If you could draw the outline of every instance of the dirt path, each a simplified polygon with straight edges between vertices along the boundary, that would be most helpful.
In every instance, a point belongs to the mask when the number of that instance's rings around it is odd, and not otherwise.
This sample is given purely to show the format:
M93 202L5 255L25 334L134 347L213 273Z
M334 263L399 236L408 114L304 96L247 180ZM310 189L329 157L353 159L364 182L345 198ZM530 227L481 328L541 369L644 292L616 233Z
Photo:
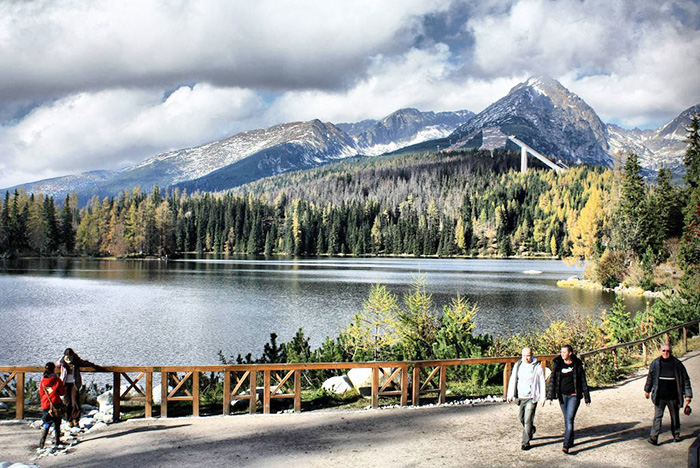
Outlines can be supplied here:
M156 467L191 466L302 466L309 467L344 466L377 466L400 467L441 466L450 467L479 466L490 467L515 466L686 467L688 447L700 433L700 403L693 402L695 410L691 416L681 416L683 442L672 442L667 415L659 447L653 447L647 441L654 406L643 395L644 376L638 376L612 389L593 391L591 407L581 406L576 419L577 444L568 456L560 452L563 419L557 403L538 409L536 419L537 433L531 451L520 451L520 427L516 417L516 406L503 403L451 406L322 412L296 414L139 420L123 422L85 436L71 454L37 460L41 467L143 466ZM25 424L0 424L0 460L30 462L39 433ZM696 391L700 397L700 353L694 352L683 358Z

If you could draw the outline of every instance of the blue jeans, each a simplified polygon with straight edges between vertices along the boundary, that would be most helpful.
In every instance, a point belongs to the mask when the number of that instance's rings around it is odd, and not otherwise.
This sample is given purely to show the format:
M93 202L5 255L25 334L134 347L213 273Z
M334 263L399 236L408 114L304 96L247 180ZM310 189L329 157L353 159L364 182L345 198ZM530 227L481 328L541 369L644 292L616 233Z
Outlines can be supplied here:
M565 426L565 430L563 444L563 448L571 448L574 444L574 420L581 401L577 396L567 395L563 395L560 404L561 409L564 416Z

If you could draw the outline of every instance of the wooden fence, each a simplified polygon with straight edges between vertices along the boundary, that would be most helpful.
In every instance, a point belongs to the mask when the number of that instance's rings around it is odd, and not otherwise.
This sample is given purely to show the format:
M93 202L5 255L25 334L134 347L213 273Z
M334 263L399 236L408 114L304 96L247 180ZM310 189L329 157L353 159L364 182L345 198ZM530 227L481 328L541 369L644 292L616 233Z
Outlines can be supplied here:
M180 401L191 402L193 416L200 416L200 373L223 373L223 414L229 414L232 400L247 401L250 415L256 413L258 393L262 396L262 413L270 413L272 400L292 399L295 413L301 411L302 371L347 370L357 368L371 369L372 375L371 394L371 407L378 407L380 397L398 397L401 405L418 405L423 396L430 395L440 403L445 403L447 392L447 371L448 367L493 364L503 364L504 397L513 365L521 357L487 357L445 360L339 363L254 364L187 366L111 366L99 371L91 368L80 369L85 372L107 372L113 374L113 389L114 421L120 420L121 402L144 402L145 417L151 417L153 406L153 375L159 373L161 380L160 417L168 417L168 403ZM0 366L0 401L15 404L15 418L24 419L25 385L26 374L43 372L43 367L25 366ZM670 332L681 329L683 333L682 344L684 353L687 349L688 327L698 325L700 320L694 320L639 340L581 353L581 358L604 352L612 352L617 366L617 351L622 348L641 345L645 366L647 362L649 341L665 335L666 341L670 341ZM543 355L538 357L544 367L558 355ZM258 388L258 377L262 374L263 386Z

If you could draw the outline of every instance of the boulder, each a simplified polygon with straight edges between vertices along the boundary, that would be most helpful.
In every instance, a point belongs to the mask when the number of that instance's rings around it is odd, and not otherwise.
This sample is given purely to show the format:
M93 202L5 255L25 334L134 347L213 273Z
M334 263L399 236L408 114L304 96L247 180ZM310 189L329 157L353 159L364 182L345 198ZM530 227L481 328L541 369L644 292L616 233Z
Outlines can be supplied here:
M162 397L161 392L162 387L159 383L158 385L154 386L152 391L153 403L157 405L161 404ZM168 392L172 392L173 388L172 386L168 386Z
M351 382L347 376L336 376L328 379L322 384L322 388L332 393L338 394L342 394L353 389L354 388Z
M4 410L8 409L8 407L7 403L3 402L0 402L0 409Z
M371 388L372 384L372 368L353 368L348 371L347 376L355 389L359 390L365 388ZM381 386L385 384L388 377L392 374L395 369L391 368L385 368L379 371L379 385Z
M96 421L94 418L88 417L82 417L79 421L79 425L80 427L85 429L89 429L95 425Z
M113 390L108 391L103 393L97 397L97 401L99 405L99 412L104 414L113 413Z

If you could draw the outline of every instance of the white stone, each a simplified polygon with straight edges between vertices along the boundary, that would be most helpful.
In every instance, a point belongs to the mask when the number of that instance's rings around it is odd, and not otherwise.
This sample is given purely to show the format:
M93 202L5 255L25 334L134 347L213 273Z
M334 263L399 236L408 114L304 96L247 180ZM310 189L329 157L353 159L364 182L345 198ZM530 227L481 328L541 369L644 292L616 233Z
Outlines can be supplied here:
M347 376L336 376L328 379L322 384L322 388L330 392L337 394L342 394L353 389L353 385Z
M0 462L0 468L39 468L38 465L32 464L33 465L28 465L23 463L17 462L15 463L7 461L4 461Z
M89 417L94 417L100 412L96 409L94 409L87 413L88 418Z
M0 409L7 409L8 407L7 403L4 402L0 402ZM8 462L2 462L5 463L10 463Z
M84 417L79 420L79 425L80 427L85 429L89 429L95 424L96 420L93 418L88 417Z
M99 412L104 414L108 413L107 407L113 405L113 390L108 391L103 393L97 397L97 399L99 406Z
M162 397L161 392L162 394L162 387L159 383L158 385L154 386L152 391L153 403L153 404L157 405L161 404ZM168 390L169 394L173 389L173 386L168 386Z
M347 376L354 388L359 390L362 388L371 388L372 384L372 368L353 368L348 371ZM379 376L379 385L381 386L385 384L388 377L392 374L395 369L391 368L380 369Z

